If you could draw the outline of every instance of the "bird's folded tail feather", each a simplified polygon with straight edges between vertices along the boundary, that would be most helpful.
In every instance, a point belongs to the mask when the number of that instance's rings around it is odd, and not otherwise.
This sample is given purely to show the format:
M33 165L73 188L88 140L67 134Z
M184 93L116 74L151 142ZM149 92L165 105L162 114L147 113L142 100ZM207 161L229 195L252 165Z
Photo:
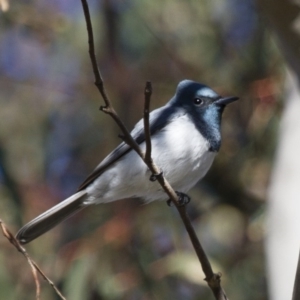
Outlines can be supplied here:
M51 208L28 223L21 228L17 233L16 238L21 244L25 244L33 240L51 229L57 225L61 222L80 210L87 206L84 203L87 194L85 190L78 192L55 206Z

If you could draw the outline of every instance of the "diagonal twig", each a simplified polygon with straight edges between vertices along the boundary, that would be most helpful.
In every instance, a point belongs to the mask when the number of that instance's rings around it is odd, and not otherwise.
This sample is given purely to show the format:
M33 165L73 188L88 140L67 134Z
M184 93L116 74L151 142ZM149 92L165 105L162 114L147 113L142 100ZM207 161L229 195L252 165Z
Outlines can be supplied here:
M138 145L131 136L123 123L119 117L114 109L108 96L105 89L103 80L100 71L98 67L95 51L93 32L89 9L88 5L86 0L81 0L87 27L88 37L89 53L92 65L95 78L95 85L99 91L104 101L105 105L100 107L100 110L110 115L114 120L120 128L123 134L123 138L130 143L132 148L142 157L142 153L140 150Z
M206 277L205 279L211 289L217 300L228 300L227 296L221 286L221 273L215 274L213 271L211 265L203 248L197 236L189 218L186 211L186 207L178 204L177 197L176 193L163 176L161 172L160 174L158 174L162 176L155 176L176 207L187 231L200 263L203 271ZM147 165L150 164L156 170L156 166L151 157L151 138L149 122L149 107L151 98L152 90L151 82L147 82L144 93L145 97L144 118L144 127L146 143L146 151L145 160L144 160ZM175 197L171 196L174 192Z
M144 95L145 95L144 116L144 128L145 134L146 152L144 153L136 142L132 137L114 109L104 87L104 83L98 68L94 44L92 27L87 0L81 0L87 27L89 48L89 52L95 78L95 83L106 105L100 109L109 115L114 119L121 129L123 134L122 138L143 160L164 190L176 207L179 213L187 231L199 260L206 278L205 278L214 295L216 300L229 300L221 286L221 274L215 274L212 269L209 261L198 239L187 213L185 207L178 204L178 198L175 192L158 167L153 161L151 157L151 137L149 119L149 111L152 88L150 81L146 83Z
M38 273L43 277L54 290L59 297L63 300L67 300L66 299L55 285L45 274L40 268L30 257L25 248L21 246L17 239L14 236L9 230L1 219L0 220L0 224L3 234L16 249L25 256L26 259L31 268L31 269L34 279L36 286L36 300L40 300L40 291L41 293L40 283L38 279Z

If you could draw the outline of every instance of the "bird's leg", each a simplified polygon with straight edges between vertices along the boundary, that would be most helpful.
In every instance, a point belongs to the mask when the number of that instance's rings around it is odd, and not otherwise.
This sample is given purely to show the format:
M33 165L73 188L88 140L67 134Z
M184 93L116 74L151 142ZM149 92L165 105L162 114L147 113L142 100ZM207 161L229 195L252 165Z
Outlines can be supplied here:
M191 198L186 194L181 192L175 191L177 196L178 196L178 205L180 206L184 206L188 204L190 202ZM172 206L172 200L171 199L167 200L167 206Z
M152 174L149 179L149 180L153 182L157 180L157 178L162 176L163 174L162 170L160 173L156 174Z

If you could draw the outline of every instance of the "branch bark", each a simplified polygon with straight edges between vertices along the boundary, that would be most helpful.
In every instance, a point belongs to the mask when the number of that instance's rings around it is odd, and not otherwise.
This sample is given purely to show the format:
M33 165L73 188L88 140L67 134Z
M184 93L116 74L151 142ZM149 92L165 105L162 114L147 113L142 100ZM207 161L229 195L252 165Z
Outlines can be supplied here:
M40 283L38 277L38 272L43 278L43 279L47 281L49 285L53 288L56 293L62 300L66 300L66 299L59 290L56 286L45 274L40 268L31 258L27 252L24 247L21 246L19 242L10 231L6 226L0 218L0 226L4 236L8 239L11 244L26 258L29 265L30 265L36 286L36 300L40 300L40 291L41 293Z

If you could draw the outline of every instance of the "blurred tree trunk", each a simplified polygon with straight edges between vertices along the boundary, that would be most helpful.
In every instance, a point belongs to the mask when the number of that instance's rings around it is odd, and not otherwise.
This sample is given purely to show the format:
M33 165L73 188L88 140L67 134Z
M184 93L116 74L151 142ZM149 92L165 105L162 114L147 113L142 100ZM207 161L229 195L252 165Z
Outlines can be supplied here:
M285 104L281 124L277 153L270 185L269 190L269 202L267 215L268 219L268 226L266 247L268 264L268 273L270 297L273 300L292 299L293 288L295 280L295 290L294 299L300 299L299 288L300 278L295 278L300 242L300 188L300 159L299 155L300 149L300 41L299 6L295 4L295 1L281 1L261 0L256 2L262 15L270 26L276 36L283 55L290 70L287 72L286 89L284 97Z
M103 11L105 31L105 44L104 46L106 50L105 59L105 69L107 70L105 77L110 84L116 89L115 94L119 99L120 106L116 108L122 120L126 125L129 124L129 130L131 127L130 120L132 120L132 110L137 91L137 87L133 88L134 84L134 77L131 71L123 60L122 53L124 49L124 45L122 45L121 37L122 21L122 10L126 8L126 3L121 4L121 1L105 0L102 2L103 7ZM103 48L103 45L100 45L99 49Z

